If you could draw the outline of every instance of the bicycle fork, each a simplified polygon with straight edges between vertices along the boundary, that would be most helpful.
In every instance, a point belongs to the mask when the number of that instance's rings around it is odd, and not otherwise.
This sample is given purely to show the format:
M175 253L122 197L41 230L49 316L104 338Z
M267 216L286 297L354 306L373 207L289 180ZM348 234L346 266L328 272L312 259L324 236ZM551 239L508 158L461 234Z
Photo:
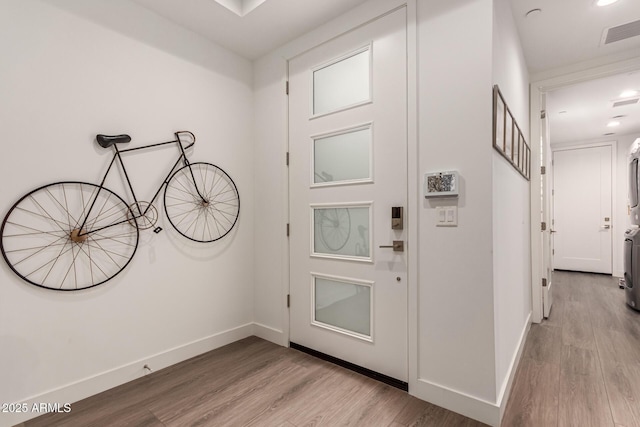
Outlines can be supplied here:
M210 201L205 198L198 187L197 182L190 163L187 158L184 148L180 140L179 133L175 133L176 139L181 152L184 166L189 168L189 171L195 188L198 195L201 199L202 207L208 207Z

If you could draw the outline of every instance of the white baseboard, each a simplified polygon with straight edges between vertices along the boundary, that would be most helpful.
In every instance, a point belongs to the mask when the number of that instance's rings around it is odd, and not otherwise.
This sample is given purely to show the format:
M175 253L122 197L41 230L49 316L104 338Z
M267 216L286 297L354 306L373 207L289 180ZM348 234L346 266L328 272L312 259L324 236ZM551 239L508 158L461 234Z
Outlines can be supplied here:
M531 323L532 313L530 312L525 323L519 342L518 348L512 359L509 369L509 373L506 380L503 385L498 396L498 402L500 410L499 426L501 422L505 411L517 370L530 328L531 328Z
M510 392L531 323L531 313L529 313L523 329L517 351L513 355L508 374L500 390L498 403L490 402L454 389L422 379L410 383L409 389L411 394L421 399L476 420L492 426L500 426Z
M127 364L34 396L26 398L16 403L25 404L30 410L34 404L47 403L57 403L61 405L76 402L117 386L134 380L147 374L146 370L143 368L145 364L155 371L159 370L204 353L253 335L256 328L253 322L226 331L220 332L204 338L182 345L173 348ZM44 414L30 411L23 413L0 413L0 427L9 427Z
M253 335L276 344L283 346L288 347L288 336L285 336L284 332L280 330L258 323L253 323Z
M418 379L414 384L410 384L409 388L411 394L421 399L436 405L479 421L492 426L499 426L500 408L496 404L462 392L422 379Z

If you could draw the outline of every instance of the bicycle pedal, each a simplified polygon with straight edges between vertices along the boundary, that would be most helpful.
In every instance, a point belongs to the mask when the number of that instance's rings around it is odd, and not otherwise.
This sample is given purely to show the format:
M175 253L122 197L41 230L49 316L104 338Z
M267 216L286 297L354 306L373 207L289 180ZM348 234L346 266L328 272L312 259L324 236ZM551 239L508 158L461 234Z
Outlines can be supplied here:
M163 230L162 227L157 227L152 231L157 234L161 232Z

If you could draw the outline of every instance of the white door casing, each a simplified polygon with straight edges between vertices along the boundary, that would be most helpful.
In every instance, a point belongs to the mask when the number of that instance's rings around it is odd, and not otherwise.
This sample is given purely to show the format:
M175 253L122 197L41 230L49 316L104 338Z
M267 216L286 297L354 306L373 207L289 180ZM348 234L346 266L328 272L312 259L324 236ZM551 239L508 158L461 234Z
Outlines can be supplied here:
M640 70L640 57L607 63L605 59L598 65L592 64L588 67L572 67L557 73L553 76L536 78L530 83L530 107L531 141L537 141L541 136L541 124L539 120L539 115L544 106L542 95L553 90L577 83L628 72L636 72ZM540 227L537 221L531 221L531 241L532 249L531 253L532 313L532 322L541 323L543 316L543 292L542 287L543 267L543 259ZM540 176L541 156L539 150L532 150L531 177L532 189L537 188L534 184L540 182ZM537 218L541 209L541 201L540 194L536 191L531 191L531 218Z
M613 227L612 204L612 144L580 147L566 149L556 149L553 153L553 231L553 246L554 250L553 263L555 269L612 274L612 237Z
M402 8L295 57L289 61L289 119L290 263L290 341L402 381L408 381L407 332L407 113L407 46L406 9ZM404 207L404 230L391 229L392 207ZM405 253L379 246L392 246L392 241L405 241Z
M545 169L544 174L541 174L541 220L545 225L544 230L541 226L542 242L543 279L546 286L543 286L543 314L544 318L548 318L551 311L553 300L553 292L552 273L553 269L552 260L552 234L554 231L552 226L551 215L552 210L551 205L552 200L551 195L552 172L549 127L548 119L546 111L541 116L541 137L540 141L541 163ZM543 94L543 106L546 101L546 94Z

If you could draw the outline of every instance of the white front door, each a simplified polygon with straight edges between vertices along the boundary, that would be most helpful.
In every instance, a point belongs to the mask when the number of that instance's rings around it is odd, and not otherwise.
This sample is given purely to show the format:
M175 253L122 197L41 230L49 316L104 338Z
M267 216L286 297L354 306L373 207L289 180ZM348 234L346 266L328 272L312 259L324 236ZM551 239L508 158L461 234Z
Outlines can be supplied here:
M553 154L553 206L554 212L553 221L553 243L554 251L553 264L555 269L612 274L612 198L611 191L612 169L612 145L555 150Z
M290 338L291 342L405 382L408 378L407 353L407 161L407 88L406 9L402 8L319 46L289 61L290 243ZM404 251L392 248L394 241L404 243ZM401 217L392 228L392 215Z

